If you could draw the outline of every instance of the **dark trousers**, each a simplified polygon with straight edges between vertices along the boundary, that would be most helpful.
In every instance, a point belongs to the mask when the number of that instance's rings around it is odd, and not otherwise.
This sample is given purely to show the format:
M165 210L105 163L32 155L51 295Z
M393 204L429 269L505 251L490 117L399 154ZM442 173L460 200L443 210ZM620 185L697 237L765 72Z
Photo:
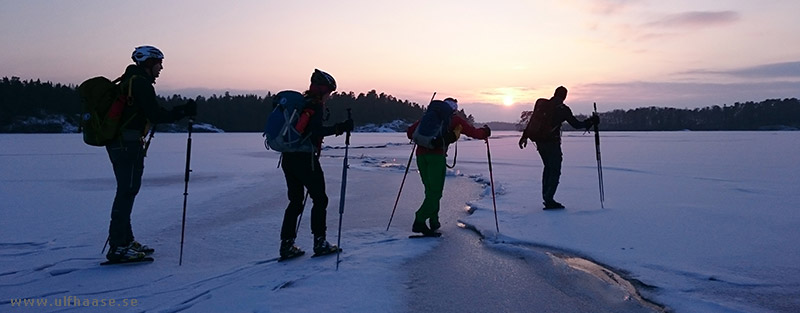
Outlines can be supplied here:
M281 232L281 240L296 239L297 218L304 210L303 203L306 189L313 203L310 219L311 223L311 230L314 236L324 236L326 232L326 219L328 200L325 189L325 178L318 158L311 153L301 152L294 152L290 153L283 153L281 164L286 180L288 198L290 202L285 211Z
M109 228L109 244L112 246L125 246L134 240L130 219L135 197L138 193L140 189L144 166L144 154L142 144L137 141L117 141L106 146L107 151L112 164L117 186L116 193L112 207L111 214L111 220Z
M542 187L542 192L543 200L548 203L554 201L554 196L558 186L561 173L562 157L561 143L558 141L544 141L536 143L537 150L543 162Z

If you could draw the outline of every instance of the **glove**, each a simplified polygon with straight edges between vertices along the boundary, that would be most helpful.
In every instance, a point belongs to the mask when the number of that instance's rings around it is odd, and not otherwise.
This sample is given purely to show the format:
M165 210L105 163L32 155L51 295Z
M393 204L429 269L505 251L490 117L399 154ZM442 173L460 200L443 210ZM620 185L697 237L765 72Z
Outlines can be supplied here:
M458 139L458 135L453 131L449 131L451 132L447 132L443 137L444 143L449 144L456 142Z
M192 116L192 117L197 115L197 106L196 102L192 99L189 99L185 105L184 106L183 112L184 116Z
M491 136L491 131L488 125L485 124L481 129L486 133L486 136L487 138Z
M585 126L586 124L585 129L588 130L593 126L595 125L599 125L599 116L595 114L593 114L593 115L585 120L584 119Z
M527 145L528 138L524 136L522 136L519 141L519 145L520 149L522 149L526 147Z
M354 128L354 123L352 119L348 119L342 122L341 122L334 125L335 129L335 132L337 136L342 134L345 132L351 132Z
M185 117L186 116L184 113L186 105L177 105L170 110L170 115L172 119L172 120L177 121Z
M178 105L173 108L170 112L174 120L178 120L185 117L192 116L196 115L197 108L196 104L194 100L189 100L186 104L182 105Z

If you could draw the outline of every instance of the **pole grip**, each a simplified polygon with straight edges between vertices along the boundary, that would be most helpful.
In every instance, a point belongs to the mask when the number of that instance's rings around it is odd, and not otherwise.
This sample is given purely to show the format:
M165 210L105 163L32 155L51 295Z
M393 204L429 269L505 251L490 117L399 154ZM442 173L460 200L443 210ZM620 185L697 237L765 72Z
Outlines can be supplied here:
M346 146L349 146L350 142L351 131L347 131L346 138L345 142ZM348 120L351 120L351 108L347 108L347 116Z
M185 178L185 182L188 183L191 170L190 167L191 151L192 139L191 137L194 120L191 117L188 122L188 128L187 151L186 157ZM188 186L187 184L187 188L188 190Z

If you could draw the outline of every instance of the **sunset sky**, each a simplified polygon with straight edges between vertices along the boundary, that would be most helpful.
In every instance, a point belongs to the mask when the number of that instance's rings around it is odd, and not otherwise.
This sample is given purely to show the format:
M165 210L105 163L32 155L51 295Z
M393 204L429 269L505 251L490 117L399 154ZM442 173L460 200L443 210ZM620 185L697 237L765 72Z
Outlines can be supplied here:
M360 93L374 90L425 105L434 90L438 98L453 97L478 121L516 121L521 110L529 110L536 98L551 96L556 86L565 85L570 91L567 101L575 113L589 113L595 101L600 112L649 106L691 108L800 96L800 0L674 0L444 1L378 1L374 0L298 1L82 1L0 0L0 76L77 84L87 78L100 75L115 78L123 72L135 45L157 45L165 54L164 69L155 87L162 96L177 93L189 97L223 92L264 94L285 89L305 89L314 67L324 70L336 77L340 91Z

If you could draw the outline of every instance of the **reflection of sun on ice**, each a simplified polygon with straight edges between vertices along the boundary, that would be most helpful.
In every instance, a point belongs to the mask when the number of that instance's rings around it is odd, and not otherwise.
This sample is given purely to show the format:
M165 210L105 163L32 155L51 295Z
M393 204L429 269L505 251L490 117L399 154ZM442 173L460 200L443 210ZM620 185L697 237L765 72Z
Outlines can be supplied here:
M503 97L503 103L505 106L509 106L513 104L513 100L514 100L512 96L508 95Z

